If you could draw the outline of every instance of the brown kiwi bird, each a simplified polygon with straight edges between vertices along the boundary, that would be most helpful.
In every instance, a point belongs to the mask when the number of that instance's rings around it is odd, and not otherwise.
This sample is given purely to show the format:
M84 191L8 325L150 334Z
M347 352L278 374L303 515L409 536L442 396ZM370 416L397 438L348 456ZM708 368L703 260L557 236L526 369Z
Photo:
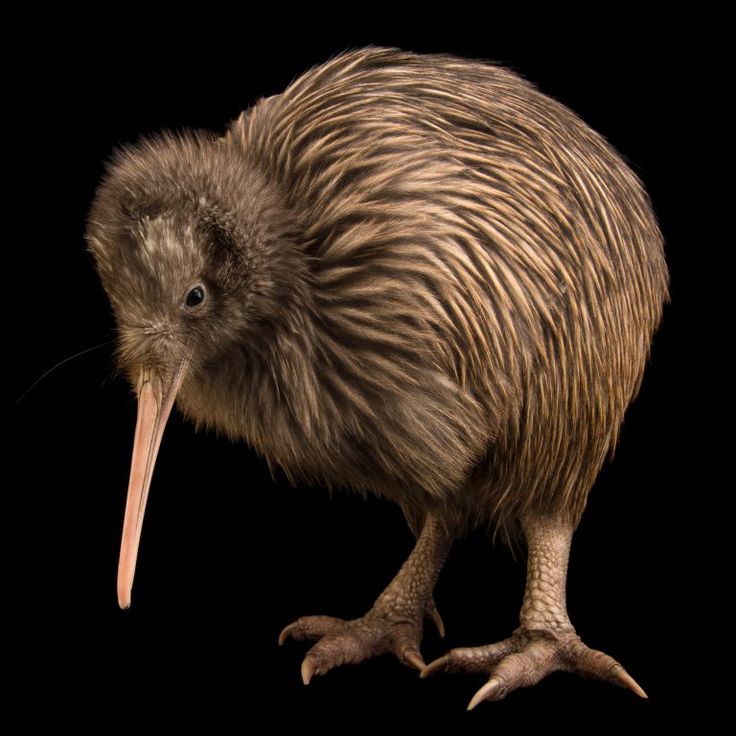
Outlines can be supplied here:
M301 665L304 682L335 667L389 652L424 676L438 672L485 672L491 676L469 703L497 700L560 669L626 686L644 698L643 690L616 660L581 643L566 611L565 588L570 542L601 464L614 448L625 410L637 392L669 287L661 233L643 184L609 143L564 106L504 66L442 54L422 55L391 48L369 47L343 53L299 76L282 94L261 99L232 123L224 136L202 132L162 135L117 151L96 193L85 235L117 320L120 365L137 389L138 412L118 577L119 604L129 607L141 527L157 451L173 404L194 423L245 441L290 480L382 496L400 505L418 541L408 559L365 617L348 621L330 616L304 616L284 629L279 639L316 640ZM495 529L506 542L527 544L527 581L518 629L501 643L453 650L426 667L419 650L425 615L443 630L432 590L453 538L477 526Z

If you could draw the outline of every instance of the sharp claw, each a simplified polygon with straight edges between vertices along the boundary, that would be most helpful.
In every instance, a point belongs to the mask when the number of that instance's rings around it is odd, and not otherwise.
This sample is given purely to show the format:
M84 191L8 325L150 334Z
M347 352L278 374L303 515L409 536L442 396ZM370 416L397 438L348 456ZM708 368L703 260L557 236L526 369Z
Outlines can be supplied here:
M622 687L630 689L641 698L648 699L648 695L627 671L620 665L616 665L612 672L612 677L615 683Z
M423 668L420 674L421 679L431 676L444 669L449 660L448 655L444 655Z
M307 656L304 660L301 666L301 674L303 682L305 686L309 684L317 668L315 662L311 657Z
M440 614L436 606L432 606L428 611L428 614L435 626L441 639L445 637L445 628L444 623Z
M293 623L286 626L281 632L279 636L278 641L279 646L282 646L288 639L290 637L293 630L294 625Z
M417 669L423 672L426 666L426 665L420 654L415 650L409 650L403 654L403 658L405 662Z
M490 680L478 690L471 700L467 707L467 711L471 711L484 700L492 700L497 699L501 689L501 681L494 676L490 678Z

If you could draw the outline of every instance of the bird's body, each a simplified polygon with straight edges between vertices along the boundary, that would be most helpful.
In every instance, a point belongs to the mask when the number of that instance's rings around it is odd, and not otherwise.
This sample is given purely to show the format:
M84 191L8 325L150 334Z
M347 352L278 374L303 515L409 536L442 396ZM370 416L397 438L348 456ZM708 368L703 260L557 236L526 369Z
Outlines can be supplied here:
M376 50L341 57L303 76L282 94L257 104L234 124L225 140L271 174L301 225L311 299L285 328L283 354L296 350L296 367L267 353L261 366L247 371L246 390L234 394L223 384L200 405L210 408L217 395L245 402L233 413L231 402L212 423L248 440L291 476L367 490L422 507L432 498L459 505L472 519L513 521L530 507L565 510L577 521L606 452L613 447L625 409L637 389L666 288L661 237L642 186L608 144L568 110L504 68L445 57L427 57Z
M490 522L509 537L525 535L528 542L552 519L558 528L574 529L604 458L614 448L625 409L636 393L668 289L661 235L642 184L613 148L573 113L504 67L439 55L422 56L391 49L369 48L343 54L304 74L279 95L261 100L232 124L225 136L170 137L144 143L120 155L90 214L89 242L119 320L122 362L132 376L152 364L170 384L174 364L182 366L176 404L189 418L247 442L291 479L378 494L399 503L418 533L430 516L448 540L469 526ZM162 294L182 295L198 279L207 287L206 315L191 319L161 307Z

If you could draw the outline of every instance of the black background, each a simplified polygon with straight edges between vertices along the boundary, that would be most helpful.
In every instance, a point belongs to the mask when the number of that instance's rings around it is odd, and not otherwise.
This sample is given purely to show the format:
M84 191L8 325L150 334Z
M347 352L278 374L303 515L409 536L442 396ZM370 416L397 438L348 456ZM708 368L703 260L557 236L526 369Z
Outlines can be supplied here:
M14 690L29 723L48 717L107 727L143 719L149 724L230 722L243 728L263 717L272 725L344 729L374 721L433 730L443 724L486 731L501 724L530 725L538 719L568 729L621 721L639 725L679 714L687 699L676 699L689 653L671 637L695 635L691 611L699 589L684 495L692 490L692 399L685 388L694 344L690 323L695 296L687 193L682 186L691 154L680 145L690 124L686 111L701 92L690 80L692 64L680 63L679 36L625 18L620 25L530 35L523 29L490 24L480 33L304 32L292 17L289 38L269 25L203 24L197 18L185 27L153 26L139 19L124 27L106 22L88 31L32 36L19 55L29 66L11 78L7 92L18 99L5 158L17 163L10 209L13 309L5 314L12 347L4 389L10 415L6 573L7 609L18 623L8 629L8 649L15 651ZM194 431L174 416L164 437L146 520L131 611L116 609L115 574L135 413L131 389L112 374L109 346L62 365L17 403L32 381L60 359L113 338L111 314L82 242L84 218L104 161L115 145L164 128L202 127L219 130L260 96L278 93L298 74L338 51L370 43L485 58L508 65L572 108L616 147L646 184L665 235L673 298L665 313L640 395L628 413L615 459L601 474L575 538L569 577L569 611L584 641L617 657L651 695L647 703L622 690L561 674L466 716L463 709L484 678L446 675L423 681L388 657L330 673L304 688L298 672L305 645L276 646L280 629L301 614L362 615L404 560L413 544L399 511L386 503L309 488L290 489L280 476L275 481L250 449ZM454 646L488 643L506 637L516 625L524 580L524 563L477 534L456 545L435 593L449 633L443 643L428 626L422 648L427 662Z

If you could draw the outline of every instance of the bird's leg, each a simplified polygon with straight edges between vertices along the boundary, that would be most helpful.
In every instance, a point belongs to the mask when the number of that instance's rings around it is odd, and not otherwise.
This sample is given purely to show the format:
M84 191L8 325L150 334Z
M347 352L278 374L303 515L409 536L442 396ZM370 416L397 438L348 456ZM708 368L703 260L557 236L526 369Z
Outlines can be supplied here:
M420 670L425 666L419 650L425 613L433 616L432 592L441 568L446 558L451 542L450 534L434 515L428 514L413 551L398 573L365 616L354 620L345 620L328 616L313 616L303 617L286 627L281 633L278 643L282 644L290 637L297 640L317 640L316 644L309 650L302 665L302 676L306 685L314 674L322 674L339 665L359 662L386 653L393 653L402 663Z
M441 638L445 637L445 629L443 620L436 605L433 594L431 595L425 610L425 618L432 622ZM418 538L419 534L425 523L425 516L419 517L416 513L405 508L402 508L408 526L415 538Z
M527 579L519 626L508 639L483 647L454 649L422 670L422 678L437 672L482 672L490 674L488 682L479 689L467 708L471 709L484 700L499 700L515 689L532 685L554 671L566 671L629 688L642 697L647 695L621 665L605 653L588 648L576 634L566 611L565 587L570 546L573 529L569 523L544 517L526 519L523 526L528 548Z

